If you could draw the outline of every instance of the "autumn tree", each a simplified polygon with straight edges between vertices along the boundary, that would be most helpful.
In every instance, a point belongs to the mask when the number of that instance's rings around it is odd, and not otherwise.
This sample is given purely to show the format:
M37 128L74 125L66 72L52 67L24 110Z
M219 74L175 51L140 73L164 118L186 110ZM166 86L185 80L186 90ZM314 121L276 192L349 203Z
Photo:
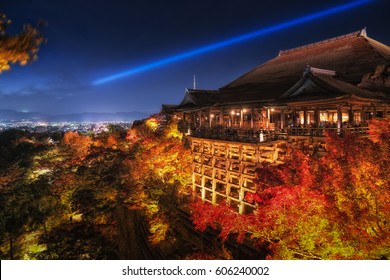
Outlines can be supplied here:
M79 134L78 132L69 131L64 134L63 141L67 146L69 146L72 152L75 153L75 159L80 160L84 159L87 155L91 146L93 143L92 139L88 136Z
M23 175L15 178L10 178L7 173L10 169L18 171L30 164L31 160L30 156L34 153L33 145L29 142L25 141L21 141L21 145L15 141L21 139L20 134L26 134L23 132L14 130L3 133L0 138L0 153L1 159L0 168L2 168L0 176L4 177L0 181L7 181L0 186L0 198L2 206L0 210L0 221L1 233L0 237L4 237L3 233L7 233L10 243L9 249L10 253L10 259L14 258L14 239L23 231L23 227L31 222L31 217L29 210L35 208L30 204L34 201L28 195L29 191L21 193L17 198L19 191L24 189L27 185L22 181ZM39 24L36 28L26 24L20 34L12 35L7 34L7 28L11 21L6 15L0 13L0 73L10 69L11 64L19 63L21 65L25 65L30 62L36 60L39 47L45 40L43 35L38 29L42 26ZM21 159L23 161L16 162L15 156L17 160Z
M254 202L259 206L253 213L240 215L223 203L217 207L197 201L193 206L193 220L198 229L203 230L210 226L221 231L221 237L225 239L232 235L237 235L239 240L250 238L261 247L270 251L269 258L280 259L377 259L390 257L390 202L390 179L389 118L381 121L377 120L370 124L371 131L374 135L371 139L348 134L343 137L331 134L327 136L327 153L324 157L308 156L300 151L293 151L282 166L263 165L257 171L259 181L257 192L246 196L247 202Z
M3 157L5 165L0 166L0 198L1 202L0 213L0 236L3 240L1 248L4 252L7 252L7 258L20 258L26 247L22 244L26 236L29 232L39 231L43 230L47 234L47 220L56 209L58 202L51 188L52 175L51 170L51 161L52 147L48 145L37 143L35 137L31 134L26 132L14 130L10 130L0 134L0 149L10 155Z
M154 115L151 119L147 120L143 123L138 123L128 132L127 139L131 144L131 157L124 162L129 171L129 180L131 187L128 191L129 198L126 200L132 208L142 209L144 212L149 225L151 243L157 244L165 240L175 226L175 212L180 199L185 196L185 188L188 184L190 180L190 150L184 147L182 142L181 135L177 130L177 125L173 119L164 124L164 129L158 131L157 127L161 126L161 118Z
M21 65L25 65L28 63L37 59L37 54L40 46L45 40L44 36L39 30L42 24L38 24L38 26L34 27L28 24L24 26L23 30L18 34L14 35L10 35L6 32L8 24L11 24L11 20L8 19L6 15L0 13L0 73L7 70L10 70L10 65L13 64L18 63Z

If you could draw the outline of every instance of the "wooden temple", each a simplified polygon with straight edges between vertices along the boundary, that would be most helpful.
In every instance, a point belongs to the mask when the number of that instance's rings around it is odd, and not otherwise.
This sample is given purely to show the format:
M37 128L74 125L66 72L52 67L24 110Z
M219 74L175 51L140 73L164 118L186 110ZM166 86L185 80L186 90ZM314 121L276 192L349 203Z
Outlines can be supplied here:
M241 213L251 210L254 206L244 200L247 192L255 192L254 171L257 165L264 161L277 164L283 162L284 148L286 144L307 141L318 146L320 151L324 150L323 144L326 131L333 131L341 135L348 132L364 135L368 133L367 123L374 118L381 118L390 116L390 47L368 37L365 29L359 31L292 49L279 52L278 56L257 67L218 90L203 90L187 89L180 105L165 107L188 126L188 136L191 142L193 154L193 190L204 200L215 204L226 201Z

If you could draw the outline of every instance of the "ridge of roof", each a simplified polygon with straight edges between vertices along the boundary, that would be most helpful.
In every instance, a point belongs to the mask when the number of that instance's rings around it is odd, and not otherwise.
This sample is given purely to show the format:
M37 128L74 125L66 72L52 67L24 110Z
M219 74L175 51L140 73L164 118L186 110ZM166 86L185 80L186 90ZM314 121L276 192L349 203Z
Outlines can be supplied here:
M327 39L308 44L301 46L285 50L280 50L278 56L286 55L288 54L297 52L322 45L335 42L336 41L352 38L359 37L367 37L367 32L365 27L364 29L346 34Z
M367 37L366 38L368 42L379 55L386 59L390 59L390 47L386 45L371 38Z
M197 106L209 106L214 103L216 102L218 95L218 91L216 90L201 90L195 89L197 90L191 89L186 89L184 98L183 99L178 106L182 106L191 104Z
M304 71L303 74L304 75L310 72L311 73L315 75L318 74L320 74L334 76L336 75L336 71L332 70L325 69L312 67L308 65Z
M390 47L384 44L367 37L366 29L343 35L311 44L307 47L299 48L299 51L292 51L287 54L275 57L263 63L220 88L221 93L234 92L246 93L258 91L263 89L276 98L289 89L302 74L301 69L308 65L324 69L333 69L346 81L354 84L358 84L366 73L370 72L378 65L382 64L389 65L390 61ZM278 83L274 82L278 79Z
M208 94L213 94L218 93L218 90L201 89L192 89L186 88L185 91L186 93L197 94L207 93Z

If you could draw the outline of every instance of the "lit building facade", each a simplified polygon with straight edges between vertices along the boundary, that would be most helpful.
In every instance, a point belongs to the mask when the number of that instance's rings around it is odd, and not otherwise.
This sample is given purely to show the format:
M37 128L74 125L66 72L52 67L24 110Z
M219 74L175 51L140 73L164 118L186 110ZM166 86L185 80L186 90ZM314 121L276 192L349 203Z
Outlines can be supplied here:
M254 179L256 165L264 161L278 163L283 162L284 148L285 144L291 142L308 141L317 147L317 151L324 151L325 147L321 144L327 131L333 131L341 135L348 132L364 135L368 133L367 123L374 118L382 118L390 115L390 47L368 37L365 29L356 32L292 49L279 52L278 56L259 66L218 90L187 90L181 103L176 106L170 106L169 110L179 116L182 122L187 125L193 152L193 188L203 200L216 204L225 199L229 204L236 205L240 214L254 207L245 201L246 192L255 192Z

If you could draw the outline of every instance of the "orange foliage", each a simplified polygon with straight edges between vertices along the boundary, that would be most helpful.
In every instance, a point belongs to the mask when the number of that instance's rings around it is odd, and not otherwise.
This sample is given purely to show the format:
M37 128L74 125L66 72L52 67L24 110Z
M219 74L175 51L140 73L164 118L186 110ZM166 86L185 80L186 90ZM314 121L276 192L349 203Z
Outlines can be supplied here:
M90 137L81 135L76 132L66 132L63 139L64 143L70 146L73 151L77 154L79 159L83 158L88 154L90 146L91 146L93 142L91 138Z
M127 159L123 161L123 165L129 170L128 178L125 179L132 184L128 194L131 198L128 199L131 208L135 208L144 209L149 226L150 235L149 240L155 245L163 241L170 232L171 225L170 221L171 211L175 208L181 194L190 181L190 171L188 170L191 158L189 149L186 149L180 139L176 137L170 137L175 133L171 133L172 125L166 126L164 131L154 132L150 127L150 122L138 124L128 131L126 139L131 145L130 151L131 159Z
M110 147L115 148L113 147L117 147L118 143L117 139L116 138L116 137L111 134L108 137L107 141L107 145Z
M35 28L30 25L26 25L21 33L17 35L11 36L2 36L0 39L0 73L6 70L10 70L10 64L18 63L21 65L25 65L29 62L37 58L37 54L39 47L44 41L42 34ZM2 31L6 29L6 25L10 23L10 21L6 19L5 15L0 14L0 30Z

